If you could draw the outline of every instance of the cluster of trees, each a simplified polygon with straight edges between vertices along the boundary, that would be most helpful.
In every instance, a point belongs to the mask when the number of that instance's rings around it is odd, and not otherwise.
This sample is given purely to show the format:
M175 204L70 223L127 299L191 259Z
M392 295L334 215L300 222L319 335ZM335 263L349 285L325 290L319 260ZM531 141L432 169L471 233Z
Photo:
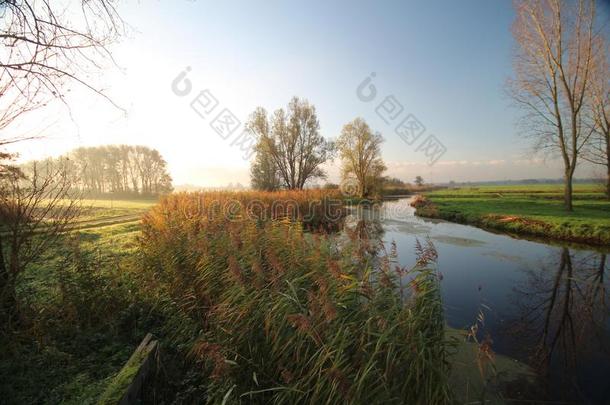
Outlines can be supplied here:
M248 130L257 137L256 153L251 168L251 186L256 189L270 191L281 189L303 189L308 181L327 178L322 165L338 153L342 162L342 176L344 181L353 180L358 184L358 195L363 197L372 193L381 180L385 167L381 158L381 145L383 141L381 134L372 131L363 119L357 118L344 126L341 134L336 142L329 141L320 135L320 126L315 107L305 100L294 97L289 103L286 109L278 109L270 116L263 107L257 108L250 117L247 126Z
M108 145L104 146L77 148L68 154L57 159L55 165L61 164L72 181L72 187L84 192L97 194L112 193L120 195L156 195L172 192L172 180L167 170L167 163L157 150L144 146L118 145Z
M566 209L572 211L572 180L577 165L583 160L598 164L606 168L607 178L606 183L608 199L610 196L610 85L608 25L598 26L594 0L563 1L559 0L538 0L534 1L518 0L516 4L516 17L513 27L513 34L518 45L515 61L515 76L509 83L510 92L515 101L524 109L523 123L527 135L534 139L535 150L559 155L563 163L565 188L564 199Z
M396 177L386 176L384 179L384 187L395 188L402 188L407 186L406 182Z

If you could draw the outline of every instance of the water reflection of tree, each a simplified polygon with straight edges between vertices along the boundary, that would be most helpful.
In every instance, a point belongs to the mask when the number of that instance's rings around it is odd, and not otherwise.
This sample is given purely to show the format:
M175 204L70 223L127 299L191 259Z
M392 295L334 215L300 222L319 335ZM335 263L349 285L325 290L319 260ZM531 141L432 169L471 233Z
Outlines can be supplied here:
M346 221L344 230L346 235L352 242L358 245L362 253L366 253L372 257L376 256L382 247L382 240L385 232L381 221L380 210L378 206L374 205L370 207L358 206Z
M545 376L553 374L561 382L560 386L565 390L562 396L579 389L575 384L581 360L591 356L607 356L609 352L608 332L606 328L609 314L608 299L608 282L605 274L606 270L606 254L571 254L568 248L561 248L558 260L555 256L551 263L534 270L527 270L527 282L515 289L515 303L518 308L518 318L509 323L509 330L518 342L525 343L530 349L529 356L533 365Z

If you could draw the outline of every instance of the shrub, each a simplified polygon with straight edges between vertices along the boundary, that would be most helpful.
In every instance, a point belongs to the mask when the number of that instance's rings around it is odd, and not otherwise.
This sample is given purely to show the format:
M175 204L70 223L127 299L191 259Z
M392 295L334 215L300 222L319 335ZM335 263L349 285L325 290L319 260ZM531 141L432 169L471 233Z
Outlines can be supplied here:
M433 204L427 197L420 195L416 195L413 199L410 205L416 209L416 214L420 216L436 218L439 214L438 209L435 204Z

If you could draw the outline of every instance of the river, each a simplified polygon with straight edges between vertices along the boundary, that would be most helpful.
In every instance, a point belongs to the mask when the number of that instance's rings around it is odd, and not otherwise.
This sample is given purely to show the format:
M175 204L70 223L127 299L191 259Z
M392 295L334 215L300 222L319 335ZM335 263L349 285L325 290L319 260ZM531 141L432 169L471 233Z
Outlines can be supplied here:
M441 289L447 325L454 328L468 328L477 321L477 315L482 312L484 321L479 334L491 338L493 352L517 359L529 365L539 373L544 400L574 403L610 403L610 300L610 249L576 248L567 245L542 243L489 232L475 227L416 217L408 197L384 202L380 209L353 209L349 221L369 221L385 245L396 243L400 265L412 265L416 258L415 246L418 239L422 242L429 238L438 250L438 270L442 278Z

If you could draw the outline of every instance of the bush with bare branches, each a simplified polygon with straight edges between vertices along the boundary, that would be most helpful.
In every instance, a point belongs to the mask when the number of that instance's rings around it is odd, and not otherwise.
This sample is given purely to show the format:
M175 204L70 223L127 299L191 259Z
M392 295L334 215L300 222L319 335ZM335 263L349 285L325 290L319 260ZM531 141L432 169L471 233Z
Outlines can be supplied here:
M28 265L37 259L51 247L55 245L69 229L79 210L78 197L70 194L71 182L62 167L46 167L42 169L35 164L29 173L15 172L0 179L0 317L6 327L10 327L12 322L18 319L18 302L16 294L16 286L18 278Z

